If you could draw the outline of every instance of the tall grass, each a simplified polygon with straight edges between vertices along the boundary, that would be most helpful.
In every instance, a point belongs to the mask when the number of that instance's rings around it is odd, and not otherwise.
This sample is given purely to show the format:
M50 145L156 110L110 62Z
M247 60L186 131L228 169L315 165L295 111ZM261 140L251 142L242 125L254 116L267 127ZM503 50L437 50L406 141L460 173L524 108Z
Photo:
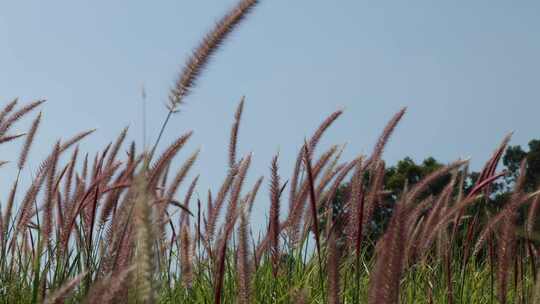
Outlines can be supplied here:
M208 62L228 36L255 6L257 1L243 0L221 19L206 36L187 61L170 95L169 110L153 147L148 151L125 141L128 130L122 130L117 139L92 157L80 151L77 144L93 131L82 132L70 138L58 140L24 189L19 177L43 120L39 112L27 132L13 131L20 120L34 112L44 101L35 101L19 107L18 99L8 103L0 110L0 144L11 144L25 136L16 165L18 172L0 210L0 303L397 303L540 303L540 285L536 279L538 251L535 229L540 193L524 193L522 185L527 163L521 165L521 177L499 212L491 215L483 205L491 194L491 184L505 173L497 173L496 167L511 136L506 137L490 159L470 192L462 192L469 160L459 160L442 167L414 185L407 186L398 194L384 190L385 166L382 156L387 143L405 113L403 108L390 119L370 155L360 155L350 160L343 159L340 146L319 152L318 142L343 111L332 112L299 148L290 179L280 175L279 154L272 158L269 178L260 177L252 186L246 184L253 155L238 156L236 148L245 99L241 100L234 116L228 152L228 162L223 168L227 175L217 192L208 191L207 201L191 203L199 176L190 182L185 193L179 193L200 153L196 150L172 173L177 155L191 138L191 131L182 134L158 155L157 146L169 120L192 90ZM374 215L388 194L396 196L397 202L392 208L392 216L381 237L373 237ZM254 237L250 224L252 205L268 204L268 229L259 237ZM451 175L441 194L426 197L425 192L433 183ZM343 205L339 209L337 195L343 184L348 184ZM283 208L283 193L288 193L288 211ZM0 161L0 167L11 165L6 161ZM265 190L269 195L256 195Z

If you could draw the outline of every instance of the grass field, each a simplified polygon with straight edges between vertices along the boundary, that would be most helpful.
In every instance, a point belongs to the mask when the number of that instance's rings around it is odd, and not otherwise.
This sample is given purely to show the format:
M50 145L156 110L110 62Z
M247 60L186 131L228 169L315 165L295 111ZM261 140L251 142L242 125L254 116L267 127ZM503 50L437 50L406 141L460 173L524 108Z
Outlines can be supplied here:
M193 192L206 193L206 189L198 189L198 177L188 181L187 177L198 157L199 151L193 151L186 160L175 158L190 139L192 132L181 134L161 152L157 148L162 134L193 89L198 77L229 35L256 6L257 0L241 0L203 39L187 61L170 93L169 111L152 146L144 151L139 144L126 142L127 128L115 140L94 156L81 151L77 145L93 132L83 132L54 143L30 183L23 185L19 179L41 121L41 114L34 114L44 101L22 104L16 100L6 103L0 111L0 145L21 145L18 159L0 161L0 166L17 166L19 174L1 181L11 183L9 193L2 194L0 202L0 303L402 303L540 303L540 283L536 283L538 254L536 226L540 194L523 190L526 162L521 164L520 175L503 205L495 211L487 207L493 182L504 175L496 169L511 137L505 137L488 160L470 190L464 192L469 160L458 160L436 170L423 179L394 194L384 188L384 147L407 110L401 108L388 122L370 154L345 160L338 145L322 151L318 144L325 132L343 112L332 113L298 149L292 177L280 176L280 155L269 161L269 172L250 172L251 154L237 155L236 149L244 102L240 101L233 117L227 163L217 173L227 175L220 188L208 190L206 199L196 199ZM393 196L397 200L380 236L374 234L375 214L387 196ZM250 224L251 210L254 204L269 206L262 236L255 236ZM436 195L426 195L426 189L442 179L446 181L442 191ZM30 130L18 130L18 123L34 115ZM247 174L262 176L253 185L245 182Z

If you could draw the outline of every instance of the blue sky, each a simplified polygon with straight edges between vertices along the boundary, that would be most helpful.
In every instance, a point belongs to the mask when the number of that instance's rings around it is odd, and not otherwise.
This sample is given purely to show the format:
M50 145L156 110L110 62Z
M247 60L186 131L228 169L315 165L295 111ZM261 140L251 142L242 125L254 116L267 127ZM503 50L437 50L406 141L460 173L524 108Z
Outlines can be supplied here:
M178 162L198 147L203 149L194 173L201 173L199 192L203 195L208 187L216 189L225 175L228 135L236 104L243 94L247 99L239 139L239 153L255 152L249 181L267 173L272 155L279 150L281 155L281 172L286 179L290 175L294 156L303 141L329 113L342 108L346 111L327 134L322 146L347 142L346 158L369 152L387 120L404 105L409 110L386 150L385 157L390 164L408 155L419 161L429 155L447 163L460 157L472 157L473 167L479 167L507 132L515 131L512 144L525 144L529 139L540 136L538 118L540 111L539 73L540 69L540 1L427 1L403 2L362 1L266 0L261 4L215 57L180 114L174 117L163 139L163 145L189 129L195 131L190 143L180 156ZM149 140L156 137L159 125L166 113L164 106L168 92L185 59L217 18L236 2L231 0L93 1L50 1L29 0L0 2L0 103L4 104L16 96L26 101L44 97L49 100L43 108L44 120L24 178L28 178L43 156L50 151L57 138L93 128L99 130L81 146L92 153L112 141L124 126L130 125L130 138L140 142L142 135L140 86L144 84L148 95L147 113ZM267 187L263 187L256 211L256 221L262 222L268 206ZM18 145L3 147L1 159L16 159ZM7 188L9 168L2 170L0 190Z

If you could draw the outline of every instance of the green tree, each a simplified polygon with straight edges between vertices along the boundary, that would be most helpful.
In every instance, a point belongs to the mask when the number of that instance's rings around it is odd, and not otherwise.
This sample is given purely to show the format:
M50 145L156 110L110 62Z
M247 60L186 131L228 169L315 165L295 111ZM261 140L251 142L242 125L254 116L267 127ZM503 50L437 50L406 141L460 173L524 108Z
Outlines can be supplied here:
M503 158L503 163L508 171L508 174L505 180L506 191L510 189L517 179L519 175L519 168L522 161L526 158L527 164L527 171L524 189L526 191L534 191L539 186L540 178L540 139L534 139L528 142L528 151L524 151L522 147L518 145L509 147L506 152Z
M491 185L491 191L492 195L480 204L472 204L472 209L487 208L494 212L504 204L509 197L519 173L520 163L525 159L527 160L527 173L524 187L527 192L535 191L540 185L540 139L533 139L528 144L528 152L518 145L508 147L502 159L503 169L508 174ZM417 164L411 157L406 157L395 164L385 169L385 178L384 189L389 192L375 211L370 229L370 238L376 238L381 235L392 213L393 207L399 198L406 184L411 187L436 170L444 165L431 156ZM349 200L350 185L346 182L338 190L333 202L334 210L334 215L345 215L341 218L347 219L348 210L344 210L345 203ZM423 194L421 198L439 194L452 177L448 175L431 184ZM473 171L468 173L463 189L466 194L473 188L480 174L479 172ZM369 174L367 171L364 180L366 186L369 185ZM320 227L325 227L324 222Z

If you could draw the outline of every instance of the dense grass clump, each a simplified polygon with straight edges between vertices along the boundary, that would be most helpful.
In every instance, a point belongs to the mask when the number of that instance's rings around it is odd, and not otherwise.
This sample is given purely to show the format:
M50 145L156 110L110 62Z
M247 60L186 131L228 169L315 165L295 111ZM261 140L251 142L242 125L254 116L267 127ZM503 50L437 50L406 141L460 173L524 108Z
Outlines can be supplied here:
M18 122L41 106L42 100L20 106L18 100L7 103L0 111L0 144L7 144L25 137L16 164L19 174L13 177L10 191L0 200L0 303L372 303L540 303L540 282L537 278L538 247L535 230L540 194L525 191L523 186L527 165L524 161L512 192L495 212L488 205L492 184L505 173L496 170L511 137L506 136L486 163L478 178L465 190L468 160L458 160L439 168L414 184L406 185L397 193L385 189L385 163L382 158L386 144L405 113L403 108L390 119L371 153L346 160L342 156L343 147L337 145L321 151L318 144L325 132L343 112L332 113L298 149L291 178L280 176L280 155L269 160L270 168L267 175L249 170L253 155L237 155L236 148L244 103L242 99L234 115L224 181L219 189L209 190L206 199L194 199L199 177L187 180L200 151L195 151L173 171L176 156L191 138L192 132L183 133L161 153L156 148L168 122L192 90L200 73L228 36L257 4L257 0L242 0L207 34L188 60L170 94L169 111L153 146L144 151L134 142L126 143L127 128L116 139L93 157L79 150L78 143L94 131L86 131L56 142L29 182L22 183L20 177L41 122L41 113L37 114L26 134L14 131ZM250 225L252 206L256 203L268 205L268 221L260 237L254 237ZM394 199L389 220L383 226L375 217L389 195ZM445 180L442 191L427 194L431 184ZM250 185L246 181L249 174L263 175ZM182 184L187 186L185 193L179 193ZM12 164L0 161L0 167Z

